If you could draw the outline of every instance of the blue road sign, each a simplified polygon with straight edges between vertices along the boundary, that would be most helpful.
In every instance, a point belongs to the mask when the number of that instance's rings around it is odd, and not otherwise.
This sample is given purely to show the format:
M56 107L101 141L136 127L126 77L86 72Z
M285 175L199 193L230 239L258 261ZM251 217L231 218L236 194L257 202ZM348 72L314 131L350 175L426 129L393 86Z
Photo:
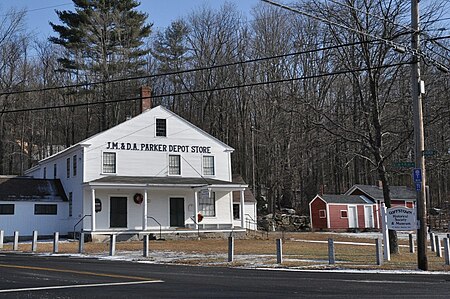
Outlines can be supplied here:
M413 178L415 183L421 183L422 181L422 172L421 168L415 168L413 171Z
M415 183L415 187L416 191L421 191L421 185L423 184L419 183Z

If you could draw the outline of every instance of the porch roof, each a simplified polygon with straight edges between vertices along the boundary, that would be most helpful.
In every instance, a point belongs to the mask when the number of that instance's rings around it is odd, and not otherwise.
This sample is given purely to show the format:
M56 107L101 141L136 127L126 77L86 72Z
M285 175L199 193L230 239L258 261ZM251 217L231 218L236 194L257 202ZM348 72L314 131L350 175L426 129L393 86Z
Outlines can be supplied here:
M133 188L140 187L144 187L179 188L196 188L207 187L217 189L222 189L232 191L239 190L243 190L249 186L244 184L208 178L196 177L172 177L168 176L162 177L153 177L131 176L108 176L85 183L85 185L93 187L128 187Z

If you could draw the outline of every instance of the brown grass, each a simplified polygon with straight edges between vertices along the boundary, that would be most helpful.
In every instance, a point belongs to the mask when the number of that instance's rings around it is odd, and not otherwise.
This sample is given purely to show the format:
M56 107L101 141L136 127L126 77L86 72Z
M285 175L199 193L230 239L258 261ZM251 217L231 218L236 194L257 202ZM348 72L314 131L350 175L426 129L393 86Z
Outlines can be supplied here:
M353 242L374 244L374 239L356 238L350 235L345 235L321 233L287 233L283 235L276 233L272 233L267 236L261 234L244 239L235 239L235 255L240 257L230 264L222 257L228 253L228 241L223 239L206 239L197 240L192 239L157 241L150 241L150 252L167 251L191 254L209 254L204 260L198 257L183 259L175 262L186 264L209 264L232 266L244 266L249 264L245 260L259 255L264 264L269 267L276 266L276 252L275 239L284 237L283 246L283 261L282 267L315 268L339 268L362 269L392 269L417 270L417 255L409 252L407 245L407 240L400 240L400 254L391 256L391 261L385 263L381 266L376 266L375 253L375 246L371 245L335 244L336 265L328 265L328 246L326 241L331 237L336 242ZM445 265L444 258L438 258L434 252L428 251L429 270L449 271L450 267ZM142 242L132 241L130 242L117 242L116 247L116 254L121 256L121 252L133 251L142 252ZM95 243L87 242L85 246L85 254L100 254L107 255L109 251L109 243ZM59 254L78 253L78 242L60 242L59 247ZM39 253L52 253L53 246L51 242L39 242L37 248ZM19 244L19 251L26 252L31 252L31 244ZM3 251L12 251L12 244L5 244ZM323 243L306 242L308 241L323 241ZM213 254L222 254L217 257Z

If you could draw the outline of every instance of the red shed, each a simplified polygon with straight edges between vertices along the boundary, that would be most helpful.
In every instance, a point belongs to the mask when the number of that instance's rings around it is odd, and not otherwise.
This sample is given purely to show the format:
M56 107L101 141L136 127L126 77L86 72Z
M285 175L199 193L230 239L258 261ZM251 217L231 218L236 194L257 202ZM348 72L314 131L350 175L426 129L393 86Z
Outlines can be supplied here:
M320 230L324 229L335 230L362 229L360 230L379 228L378 218L377 216L378 212L377 205L370 199L363 195L337 195L325 194L323 195L318 195L309 203L310 209L311 228L314 230Z

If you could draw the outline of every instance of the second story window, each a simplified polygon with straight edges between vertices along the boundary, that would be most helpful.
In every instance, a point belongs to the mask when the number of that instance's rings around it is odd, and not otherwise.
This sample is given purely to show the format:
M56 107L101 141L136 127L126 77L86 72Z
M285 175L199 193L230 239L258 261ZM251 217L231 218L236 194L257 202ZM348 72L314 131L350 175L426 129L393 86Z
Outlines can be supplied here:
M214 156L203 156L203 174L206 175L215 175L214 160Z
M67 169L67 178L71 177L70 176L70 158L67 158L66 162L68 163L66 163Z
M57 176L57 164L54 164L53 167L53 176L55 180Z
M47 171L46 167L44 167L43 172L43 178L46 179L47 175Z
M181 175L181 156L179 155L169 155L169 175Z
M103 163L102 172L105 173L116 173L116 153L110 152L104 152L103 155Z
M72 168L73 172L73 176L76 176L77 174L77 155L74 155L73 158L72 164L73 164Z
M167 136L167 132L166 119L156 119L156 136L166 137Z

